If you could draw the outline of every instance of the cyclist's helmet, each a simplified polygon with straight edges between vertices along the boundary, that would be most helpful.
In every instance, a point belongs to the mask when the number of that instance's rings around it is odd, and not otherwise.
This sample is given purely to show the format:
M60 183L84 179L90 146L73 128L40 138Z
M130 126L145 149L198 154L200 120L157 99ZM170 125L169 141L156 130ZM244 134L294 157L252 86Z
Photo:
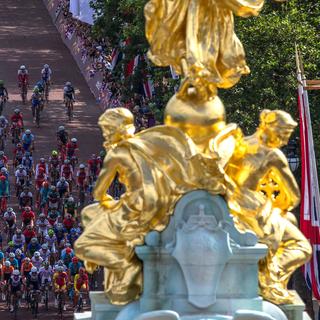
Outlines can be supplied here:
M79 273L82 274L86 273L85 272L85 268L81 267L79 269Z
M39 216L40 219L44 219L46 217L44 213L41 213Z
M13 208L9 207L7 209L8 214L9 213L10 213L14 212Z
M74 202L74 198L73 197L69 197L67 201L70 202Z
M44 244L43 243L41 247L43 250L47 250L48 249L48 245L45 243Z
M92 154L91 157L92 159L96 159L97 158L96 154Z
M20 109L18 108L17 107L14 111L15 114L19 114L20 113Z
M28 264L29 262L30 264L30 260L31 261L29 257L26 257L24 260L24 262Z
M43 163L45 163L45 158L40 158L40 162Z
M16 232L16 234L20 235L22 232L22 230L21 229L17 229Z
M54 230L50 229L48 231L48 235L51 236L55 235L54 234Z
M1 115L0 117L0 121L2 121L6 119L5 116Z
M46 63L43 67L45 68L43 69L48 69L49 67L48 63L47 65Z
M12 273L13 276L19 276L20 274L19 270L14 270Z
M37 251L33 253L35 254L33 255L35 258L39 258L40 256L40 252Z
M3 167L2 166L1 171L2 173L6 174L8 172L7 168Z
M49 262L48 261L44 261L43 264L44 267L47 268L49 267Z
M4 156L5 152L4 154L4 151L0 151L0 156Z
M10 254L9 252L9 258L15 258L15 253L11 252Z
M18 169L19 168L21 170L25 169L24 168L24 166L23 165L19 165Z
M68 87L72 85L71 82L70 83L69 81L65 83L65 86L69 86Z
M68 160L67 158L64 162L64 164L69 164L70 162L69 158Z
M31 269L31 273L37 273L38 271L36 267L32 267Z
M21 65L20 68L20 70L25 70L26 68L26 66L25 65Z
M15 255L20 256L22 253L23 252L19 249L18 248L15 252Z
M59 151L53 150L51 154L53 156L58 156L58 152Z
M59 126L58 128L58 132L61 132L65 130L65 127L63 126Z
M28 135L32 134L31 133L31 131L32 130L29 129L25 130L25 134Z
M66 181L65 177L61 177L60 180L60 182L65 182Z
M77 143L77 139L76 138L72 138L71 141L73 143Z
M31 210L31 207L27 206L26 208L25 206L25 211L29 211L28 212Z
M57 269L58 272L63 272L64 270L63 266L58 266Z
M58 266L63 266L64 264L62 260L60 260L57 262Z
M37 86L35 86L33 90L34 93L38 93L39 91L39 87Z
M51 192L52 191L56 191L56 187L53 185L51 186L50 187Z
M11 266L11 265L10 261L5 261L5 263L4 264L6 268L7 266L7 268Z
M59 223L56 225L56 229L58 230L62 230L63 228L63 224Z
M49 183L46 181L45 181L42 186L45 188L48 188L49 187Z
M8 244L9 247L14 247L14 245L13 241L9 241Z
M79 261L77 257L75 255L72 259L73 264L74 263L77 263Z
M85 169L85 165L84 164L80 164L79 167L81 169Z
M31 156L31 154L28 150L25 154L25 156Z
M31 243L36 244L38 241L38 239L34 237L34 238L31 239Z

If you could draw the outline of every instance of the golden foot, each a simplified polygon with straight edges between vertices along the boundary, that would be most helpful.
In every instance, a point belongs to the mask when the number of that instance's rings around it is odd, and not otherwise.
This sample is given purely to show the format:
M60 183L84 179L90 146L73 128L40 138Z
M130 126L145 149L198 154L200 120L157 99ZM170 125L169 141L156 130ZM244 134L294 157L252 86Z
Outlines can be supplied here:
M264 299L269 301L277 305L284 304L293 304L294 302L294 294L290 292L289 291L279 287L270 287L266 289L261 291L261 295Z

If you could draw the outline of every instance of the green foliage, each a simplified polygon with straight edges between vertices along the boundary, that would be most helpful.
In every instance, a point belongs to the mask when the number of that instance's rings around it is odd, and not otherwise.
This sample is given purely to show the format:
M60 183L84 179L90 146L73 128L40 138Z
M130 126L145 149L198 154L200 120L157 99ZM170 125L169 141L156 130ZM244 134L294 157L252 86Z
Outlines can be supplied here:
M244 45L251 74L241 79L240 83L230 90L220 90L219 94L224 102L226 107L229 122L237 122L247 134L252 133L257 124L259 112L265 108L273 109L280 108L289 112L298 119L297 100L297 90L295 56L295 42L299 45L304 61L305 72L309 79L320 78L320 2L316 0L289 0L284 3L278 3L268 0L260 16L246 19L236 17L236 33ZM95 36L108 38L112 47L119 46L119 41L129 38L131 39L130 45L125 48L126 59L124 64L138 53L145 53L148 47L144 34L144 25L143 8L147 0L98 0L93 6L100 15L97 19L93 31ZM150 107L157 112L157 119L162 119L160 106L164 106L172 94L176 82L171 79L168 69L143 66L150 69L156 88L156 96ZM311 112L313 120L315 143L317 151L320 150L320 136L318 128L320 127L320 92L311 92L310 97ZM129 79L121 80L120 71L117 78L125 84L125 99L130 98L144 73L141 69Z

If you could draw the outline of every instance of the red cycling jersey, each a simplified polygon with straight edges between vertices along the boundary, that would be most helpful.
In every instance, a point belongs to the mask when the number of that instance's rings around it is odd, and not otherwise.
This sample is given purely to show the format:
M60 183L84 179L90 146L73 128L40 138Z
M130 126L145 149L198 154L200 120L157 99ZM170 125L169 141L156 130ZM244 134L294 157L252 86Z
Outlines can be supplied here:
M18 76L18 83L20 84L24 84L28 85L29 81L29 77L27 73L19 73Z

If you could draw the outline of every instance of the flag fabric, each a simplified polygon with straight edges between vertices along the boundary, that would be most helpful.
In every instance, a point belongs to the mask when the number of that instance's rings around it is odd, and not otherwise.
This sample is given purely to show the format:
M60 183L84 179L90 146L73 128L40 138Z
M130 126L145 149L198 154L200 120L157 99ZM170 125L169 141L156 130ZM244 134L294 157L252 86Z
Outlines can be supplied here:
M302 77L301 71L298 74L298 81L299 85L298 90L298 101L300 124L301 156L301 168L302 172L301 179L301 193L302 193L300 210L300 228L303 233L310 242L312 246L313 252L312 258L309 263L304 266L304 271L306 282L312 291L314 297L318 300L320 300L320 223L320 199L318 179L316 160L315 154L311 119L309 105L308 94L304 87L306 86L306 82Z
M140 57L140 55L135 56L128 64L127 63L125 74L126 77L131 76L133 74L139 63Z
M109 65L108 64L108 69L112 72L121 60L122 59L122 55L119 49L115 48L112 50L111 57L111 61Z
M144 93L145 97L148 97L146 98L151 99L153 95L154 91L153 81L152 80L150 76L147 76L147 77L143 84Z

